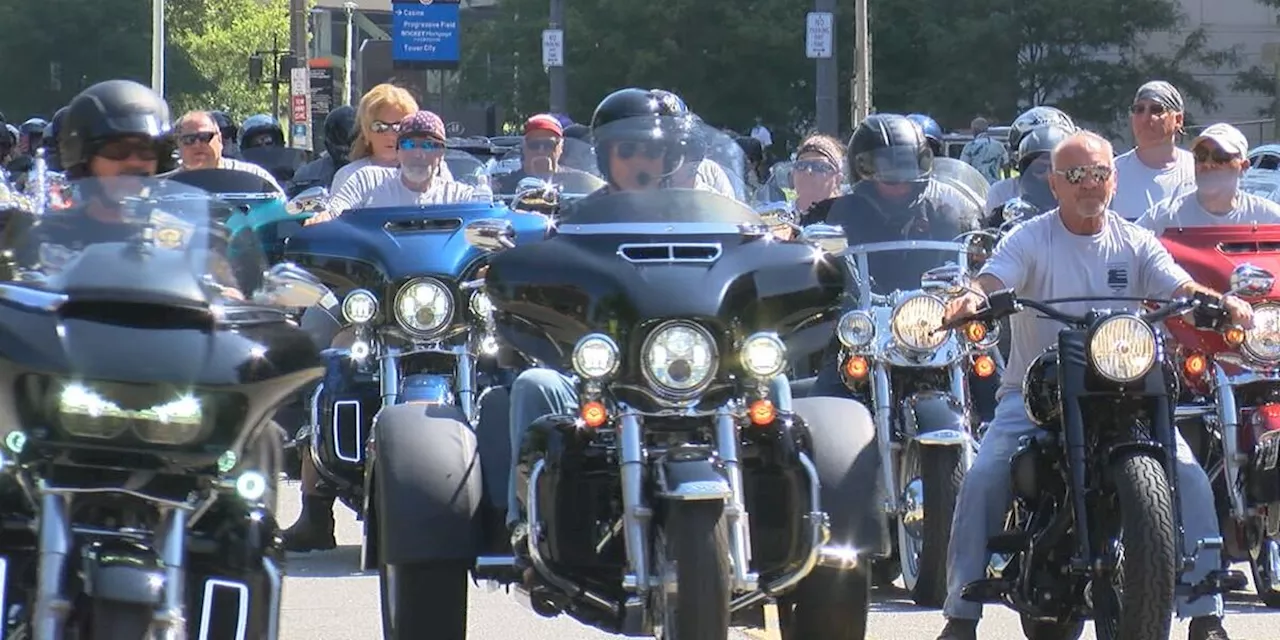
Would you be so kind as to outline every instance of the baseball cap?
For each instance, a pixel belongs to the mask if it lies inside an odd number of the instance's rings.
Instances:
[[[1248,150],[1248,144],[1247,139],[1242,132],[1232,125],[1224,123],[1216,123],[1203,130],[1193,141],[1191,147],[1194,148],[1204,140],[1212,140],[1227,153],[1241,157],[1246,157]]]
[[[421,110],[404,117],[400,123],[398,137],[424,136],[442,142],[446,140],[445,126],[440,117],[431,111]]]
[[[540,130],[547,131],[559,136],[563,137],[563,128],[559,120],[550,114],[538,114],[529,118],[524,125],[524,133],[528,134],[534,131]]]

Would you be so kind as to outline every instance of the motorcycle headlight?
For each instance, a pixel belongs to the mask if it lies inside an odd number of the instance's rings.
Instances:
[[[930,351],[936,349],[946,342],[950,332],[937,331],[941,328],[946,306],[941,299],[928,295],[918,295],[907,299],[898,305],[892,315],[891,326],[893,334],[898,343],[910,349],[921,351]]]
[[[439,331],[448,325],[452,317],[453,309],[453,297],[444,284],[434,279],[423,278],[411,281],[402,287],[397,295],[395,305],[397,320],[405,330],[418,334],[431,334]]]
[[[99,439],[115,439],[131,429],[138,438],[148,443],[166,445],[184,445],[198,440],[204,429],[204,417],[202,405],[198,399],[187,394],[149,408],[135,409],[123,408],[93,389],[77,384],[72,384],[63,388],[58,399],[58,409],[61,425],[71,436]]]
[[[599,379],[607,377],[616,372],[620,362],[620,351],[616,343],[610,338],[603,334],[590,334],[580,339],[574,349],[572,359],[575,372],[586,379]]]
[[[786,352],[785,345],[776,334],[768,332],[755,333],[747,338],[743,345],[741,353],[741,360],[744,370],[748,373],[759,378],[770,379],[782,373],[786,366]]]
[[[1124,383],[1136,380],[1143,376],[1155,365],[1157,349],[1156,336],[1150,325],[1136,317],[1128,315],[1118,315],[1107,319],[1098,324],[1089,341],[1089,358],[1099,374],[1112,381]]]
[[[646,339],[642,349],[644,376],[657,390],[678,397],[693,395],[711,382],[718,365],[718,355],[713,337],[703,328],[692,323],[681,321],[673,321],[660,326]]]
[[[1280,305],[1270,304],[1263,304],[1254,308],[1254,327],[1246,331],[1244,341],[1242,345],[1247,354],[1254,358],[1266,362],[1280,361]]]
[[[471,296],[469,302],[469,308],[476,318],[481,319],[486,319],[490,317],[494,308],[490,298],[482,291],[475,291]]]
[[[371,321],[377,313],[377,300],[372,292],[362,289],[357,289],[348,293],[343,302],[342,311],[345,320],[352,324],[363,324]]]
[[[837,338],[846,348],[860,348],[870,344],[875,335],[875,325],[871,316],[864,311],[849,311],[842,316],[837,326]]]

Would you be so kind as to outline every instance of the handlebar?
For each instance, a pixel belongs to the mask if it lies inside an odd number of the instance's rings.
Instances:
[[[1110,301],[1141,302],[1160,306],[1139,316],[1145,323],[1154,324],[1189,310],[1193,311],[1195,327],[1204,329],[1221,330],[1227,326],[1229,317],[1220,300],[1198,292],[1194,297],[1171,300],[1156,300],[1144,298],[1098,297],[1065,298],[1039,301],[1018,298],[1011,288],[991,293],[987,299],[987,306],[974,314],[944,322],[938,331],[946,331],[974,322],[992,323],[1028,308],[1038,311],[1048,318],[1076,328],[1088,327],[1096,318],[1096,314],[1076,315],[1061,312],[1050,305],[1079,302]]]

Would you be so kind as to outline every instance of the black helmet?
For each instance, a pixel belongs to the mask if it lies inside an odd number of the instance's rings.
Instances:
[[[45,149],[47,158],[52,169],[57,170],[61,170],[61,166],[59,161],[58,136],[63,124],[68,108],[63,107],[57,110],[44,130],[41,145]]]
[[[39,147],[43,136],[44,129],[48,126],[48,122],[42,118],[37,117],[33,117],[22,123],[19,127],[19,141],[25,143],[29,153],[34,153],[35,149]]]
[[[337,168],[347,163],[351,147],[356,131],[356,110],[352,106],[343,105],[329,113],[324,122],[324,141],[325,147]]]
[[[261,134],[270,134],[276,147],[284,147],[284,134],[277,120],[268,114],[259,114],[250,117],[243,122],[239,141],[239,145],[242,151],[251,149],[254,145],[248,144]]]
[[[921,128],[905,116],[894,114],[875,114],[866,118],[853,133],[848,146],[848,179],[852,182],[863,181],[924,183],[928,181],[932,173],[933,153]]]
[[[1026,172],[1029,165],[1043,154],[1049,153],[1060,143],[1075,133],[1075,128],[1068,128],[1058,124],[1051,123],[1034,128],[1024,134],[1016,150],[1015,156],[1019,172]]]
[[[685,159],[692,126],[689,112],[683,101],[672,92],[627,88],[613,92],[602,100],[594,111],[591,126],[591,133],[595,146],[599,170],[607,179],[610,174],[609,165],[610,149],[613,144],[626,141],[637,142],[666,142],[666,171],[674,171]]]
[[[231,117],[226,113],[222,111],[212,111],[208,113],[223,137],[224,142],[235,143],[238,139],[239,128]]]
[[[76,96],[68,106],[59,136],[59,146],[62,165],[70,172],[83,170],[100,145],[111,139],[126,136],[140,136],[152,139],[159,146],[171,129],[170,112],[165,101],[148,87],[130,80],[110,80],[93,85]]]
[[[576,123],[564,128],[563,132],[565,138],[580,140],[586,142],[590,142],[591,132],[590,127],[581,123]]]
[[[1008,141],[1009,148],[1014,151],[1015,159],[1023,137],[1035,128],[1049,124],[1055,124],[1072,132],[1076,131],[1077,127],[1069,116],[1064,112],[1054,107],[1048,106],[1037,106],[1026,111],[1013,120],[1010,126]]]

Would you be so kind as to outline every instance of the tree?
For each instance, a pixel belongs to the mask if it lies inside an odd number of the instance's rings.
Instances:
[[[1261,65],[1253,65],[1237,73],[1232,83],[1231,88],[1236,91],[1251,93],[1270,98],[1269,104],[1256,110],[1258,116],[1272,117],[1280,107],[1277,103],[1277,84],[1275,63],[1265,62]],[[1257,0],[1262,5],[1275,8],[1280,8],[1280,0]]]

